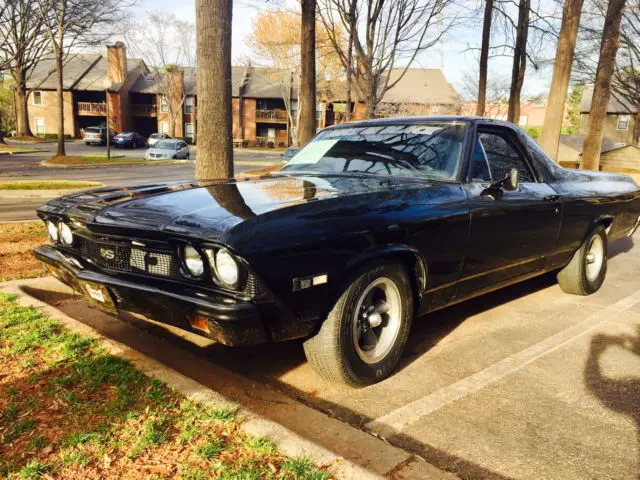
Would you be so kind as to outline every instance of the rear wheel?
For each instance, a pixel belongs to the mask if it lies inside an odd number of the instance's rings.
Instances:
[[[558,283],[564,292],[577,295],[589,295],[596,292],[601,286],[605,279],[607,267],[607,240],[605,228],[600,225],[594,229],[575,253],[569,264],[560,271],[557,276]]]
[[[413,314],[413,296],[410,282],[403,265],[388,264],[372,268],[361,274],[346,290],[339,299],[316,335],[304,343],[305,354],[310,363],[317,372],[325,378],[355,386],[361,386],[377,382],[387,377],[394,370],[403,351],[411,325]]]

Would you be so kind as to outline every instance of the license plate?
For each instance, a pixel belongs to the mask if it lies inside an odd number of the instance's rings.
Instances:
[[[90,297],[102,303],[105,303],[105,296],[102,290],[101,289],[97,289],[88,284],[85,285],[85,286],[88,293]]]

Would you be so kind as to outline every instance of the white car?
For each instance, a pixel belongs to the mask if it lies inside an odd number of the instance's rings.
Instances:
[[[145,152],[145,159],[150,160],[184,159],[190,159],[189,147],[185,141],[174,139],[159,140],[152,148],[148,148]]]
[[[162,140],[165,140],[170,138],[168,134],[160,133],[154,133],[149,136],[149,137],[147,141],[147,146],[152,147],[157,143]]]

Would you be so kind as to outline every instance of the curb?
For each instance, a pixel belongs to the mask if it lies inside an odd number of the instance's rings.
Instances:
[[[47,160],[43,160],[38,164],[43,167],[54,168],[71,168],[82,169],[98,167],[110,167],[133,166],[169,165],[195,163],[195,160],[182,160],[160,161],[133,162],[131,163],[99,163],[83,165],[73,165],[51,164]]]
[[[10,152],[0,151],[0,156],[26,154],[44,152],[49,150],[43,149],[29,149],[25,151],[14,152]]]
[[[12,141],[10,137],[5,137],[4,139],[4,143],[8,145],[13,145],[17,146],[24,145],[36,145],[41,144],[45,145],[54,143],[54,141],[40,141],[36,142],[26,141],[13,140]]]
[[[393,458],[393,467],[382,473],[373,472],[296,433],[283,425],[258,414],[206,386],[123,344],[105,337],[93,328],[71,317],[54,307],[27,294],[22,288],[46,279],[18,280],[0,283],[0,291],[15,295],[20,305],[34,307],[71,329],[99,341],[109,354],[128,360],[137,368],[147,375],[159,379],[191,400],[202,403],[212,408],[232,408],[237,410],[241,430],[252,436],[265,436],[270,438],[284,454],[293,457],[309,457],[315,464],[327,466],[330,474],[341,480],[368,480],[388,478],[407,480],[429,479],[452,480],[458,477],[442,471],[418,457],[388,444],[382,440],[336,420],[331,419],[324,414],[291,400],[298,409],[308,409],[314,416],[323,418],[334,426],[339,424],[339,430],[334,433],[336,442],[342,437],[349,437],[351,447],[362,448],[365,455],[386,456]]]

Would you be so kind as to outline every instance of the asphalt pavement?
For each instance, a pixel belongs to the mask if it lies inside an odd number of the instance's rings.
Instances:
[[[37,281],[27,291],[104,334],[152,357],[167,366],[246,405],[303,436],[353,459],[373,448],[358,440],[327,432],[323,425],[298,414],[295,408],[268,392],[279,392],[427,460],[430,464],[465,479],[640,479],[640,292],[638,244],[640,233],[610,245],[608,272],[602,289],[592,296],[582,297],[562,293],[553,275],[542,276],[428,315],[414,321],[405,353],[395,374],[378,384],[359,390],[328,382],[317,376],[305,359],[300,341],[264,346],[228,348],[195,335],[124,314],[121,321],[97,311],[82,297],[74,296],[60,284]],[[422,473],[407,477],[393,473],[387,479],[425,479],[439,476]],[[375,470],[386,471],[380,464]]]
[[[162,164],[158,165],[148,164],[137,166],[80,167],[68,168],[42,167],[40,162],[54,156],[56,144],[46,144],[41,147],[47,151],[28,154],[0,155],[0,181],[19,180],[82,180],[99,182],[108,185],[124,185],[134,183],[188,180],[193,179],[197,149],[192,147],[191,162],[173,165]],[[0,222],[35,219],[35,208],[45,202],[47,198],[4,198],[0,190]],[[236,174],[249,170],[262,168],[268,164],[280,161],[280,152],[244,150],[235,150],[234,154],[235,170]],[[80,156],[95,154],[106,154],[106,147],[96,146],[86,146],[82,143],[70,142],[66,144],[67,155]],[[144,149],[120,149],[112,148],[113,154],[124,154],[130,157],[143,158]]]

